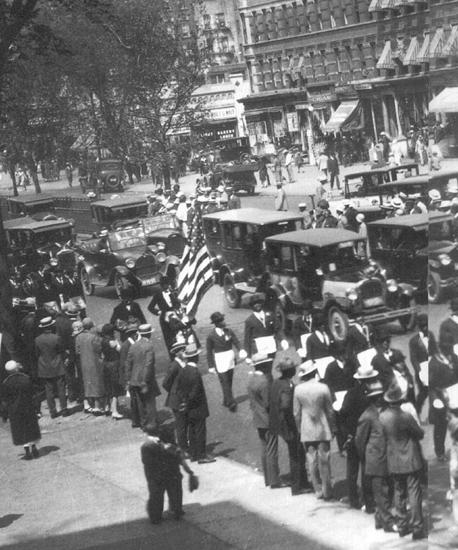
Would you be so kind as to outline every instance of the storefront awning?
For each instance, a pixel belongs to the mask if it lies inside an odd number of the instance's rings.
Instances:
[[[394,0],[382,0],[381,3],[381,10],[385,10],[394,8],[395,7],[395,3]]]
[[[416,65],[421,64],[417,61],[417,57],[420,49],[417,37],[412,37],[405,56],[403,62],[404,66]]]
[[[458,113],[458,87],[448,87],[438,94],[429,104],[429,112],[442,113]]]
[[[445,40],[444,39],[444,28],[438,28],[435,33],[430,45],[429,52],[429,59],[435,59],[443,57],[442,53],[442,49],[444,45]]]
[[[420,50],[417,56],[417,61],[421,63],[425,63],[429,62],[429,48],[430,38],[429,34],[425,34],[424,40]]]
[[[452,27],[446,43],[443,48],[442,51],[443,56],[446,57],[453,55],[458,55],[458,26],[456,25]]]
[[[391,41],[387,40],[380,58],[376,65],[376,69],[395,69],[395,65],[392,59],[391,50]]]
[[[360,129],[364,126],[362,116],[362,109],[359,100],[350,100],[348,101],[343,101],[332,115],[329,120],[322,129],[323,132],[349,131],[351,129]]]
[[[368,11],[371,12],[381,11],[381,6],[382,0],[372,0],[369,6]]]

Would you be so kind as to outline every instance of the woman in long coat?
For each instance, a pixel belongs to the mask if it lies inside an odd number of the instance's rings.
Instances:
[[[33,400],[34,395],[32,382],[28,376],[20,371],[21,367],[16,361],[8,361],[4,368],[9,374],[4,383],[4,399],[7,406],[13,442],[16,446],[23,445],[26,453],[24,459],[29,460],[39,457],[39,452],[37,446],[41,436],[38,419]]]
[[[84,388],[84,411],[98,415],[103,413],[104,399],[106,394],[104,380],[103,364],[101,354],[100,338],[94,330],[94,322],[90,319],[86,317],[83,321],[83,331],[75,337],[75,350],[80,362]]]

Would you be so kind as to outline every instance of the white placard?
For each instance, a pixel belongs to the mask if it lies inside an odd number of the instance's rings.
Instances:
[[[458,407],[458,384],[456,384],[449,387],[445,390],[447,394],[448,400],[448,404],[451,409],[457,409]]]
[[[371,365],[372,360],[378,352],[373,348],[369,349],[364,351],[357,354],[357,358],[360,365],[363,366],[367,365],[367,366]]]
[[[333,404],[333,409],[336,411],[340,411],[341,408],[346,394],[347,394],[347,391],[338,391],[340,392],[335,392],[335,400]]]
[[[423,361],[425,362],[420,363],[420,368],[419,377],[421,381],[425,386],[429,386],[429,362],[427,361]]]
[[[234,353],[232,349],[227,351],[215,353],[214,356],[216,369],[218,373],[228,372],[226,371],[233,369],[235,365]]]
[[[327,366],[335,360],[335,358],[331,356],[327,356],[316,360],[314,362],[315,365],[319,374],[320,378],[324,378],[326,372]]]
[[[259,337],[254,339],[258,353],[266,353],[264,354],[276,353],[277,348],[274,336],[266,336],[264,337]]]
[[[306,351],[307,347],[307,342],[312,333],[305,333],[307,334],[303,334],[300,336],[301,346],[304,351]]]
[[[453,347],[453,351],[455,355],[458,355],[458,344],[455,344]]]

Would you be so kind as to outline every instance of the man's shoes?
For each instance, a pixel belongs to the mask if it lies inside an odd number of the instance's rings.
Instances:
[[[398,529],[399,537],[403,537],[407,536],[412,533],[412,529],[410,528],[408,528],[404,529]]]
[[[31,453],[33,457],[34,458],[36,459],[40,457],[39,452],[35,445],[32,445],[32,448]]]
[[[71,414],[70,410],[66,408],[61,411],[63,417],[67,417],[71,415]]]
[[[297,496],[307,494],[309,494],[313,492],[314,491],[307,488],[303,488],[298,491],[292,492],[292,496]]]
[[[132,428],[140,428],[140,424],[133,422],[132,424]]]
[[[24,460],[28,460],[28,461],[33,459],[33,456],[31,452],[29,447],[25,447],[26,455],[25,453]]]
[[[52,413],[51,411],[50,417],[51,415],[51,419],[56,419],[58,417],[58,413],[57,411],[53,411]]]
[[[427,538],[427,533],[423,531],[417,531],[419,532],[414,532],[412,535],[412,540],[421,540]]]
[[[237,410],[237,404],[234,402],[235,403],[231,403],[228,407],[229,411],[232,412],[236,412]]]
[[[214,462],[216,462],[216,459],[208,457],[205,457],[197,460],[198,464],[206,464]]]
[[[275,484],[270,485],[271,490],[272,489],[276,489],[290,487],[291,485],[290,483],[284,482],[280,482]]]
[[[389,525],[391,526],[384,527],[384,532],[388,533],[392,533],[399,532],[399,531],[396,525]]]

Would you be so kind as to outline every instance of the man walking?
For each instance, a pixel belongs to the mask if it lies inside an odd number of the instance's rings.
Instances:
[[[271,357],[275,357],[276,352],[275,329],[274,319],[271,313],[264,310],[264,300],[258,293],[251,297],[249,304],[253,312],[245,321],[244,344],[244,348],[249,359],[255,352],[264,351]],[[282,339],[282,347],[287,350],[288,343]]]
[[[129,350],[126,362],[126,379],[131,398],[132,422],[132,428],[140,427],[144,430],[147,424],[153,426],[157,426],[157,420],[156,397],[161,393],[155,377],[155,357],[153,344],[150,339],[152,332],[151,325],[147,324],[140,325],[138,333],[140,337],[137,341],[133,343]]]
[[[55,390],[57,389],[60,405],[60,413],[64,416],[68,416],[66,391],[65,386],[65,370],[62,355],[64,351],[61,338],[56,335],[54,330],[55,322],[51,317],[45,317],[40,321],[39,328],[43,330],[42,334],[35,339],[35,349],[38,362],[38,377],[44,380],[47,402],[50,413],[52,419],[57,418],[58,414],[56,410],[54,395]]]
[[[133,288],[124,288],[120,290],[120,295],[121,303],[115,306],[109,323],[116,327],[120,334],[122,341],[126,341],[127,337],[125,330],[128,325],[133,323],[146,324],[146,319],[142,310],[139,304],[133,301]]]
[[[282,182],[277,182],[276,185],[277,190],[277,194],[275,198],[275,209],[278,211],[287,211],[288,209],[288,204],[286,194],[283,188],[283,186]]]
[[[301,382],[294,390],[294,401],[293,405],[295,418],[300,431],[300,441],[305,445],[307,462],[313,487],[318,499],[330,500],[332,496],[332,487],[330,457],[330,446],[335,429],[334,414],[331,393],[327,385],[319,382],[315,364],[311,361],[306,361],[300,368],[299,375]]]
[[[422,364],[425,364],[428,360],[428,344],[429,340],[428,323],[428,316],[425,312],[418,315],[418,325],[419,329],[418,333],[411,337],[409,344],[410,360],[415,373],[415,378],[417,386],[418,392],[416,399],[416,410],[420,416],[423,405],[429,394],[428,381],[424,376],[422,372]]]
[[[281,481],[278,460],[278,436],[272,434],[269,430],[269,399],[270,389],[273,381],[271,372],[272,368],[273,360],[266,355],[258,353],[252,356],[254,369],[255,369],[249,380],[247,388],[253,417],[253,422],[254,426],[257,430],[261,445],[261,461],[263,470],[265,485],[273,489],[285,487],[288,485]]]

